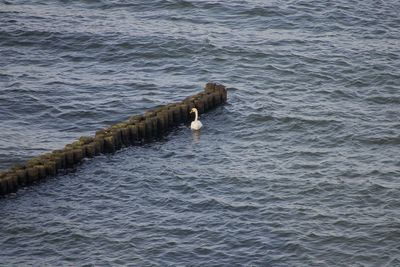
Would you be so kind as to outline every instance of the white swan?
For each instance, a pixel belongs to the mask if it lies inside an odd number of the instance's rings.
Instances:
[[[195,120],[191,122],[191,127],[189,127],[193,130],[200,130],[201,126],[202,128],[202,124],[198,119],[198,110],[196,108],[191,108],[193,109],[189,112],[191,113],[195,112]]]

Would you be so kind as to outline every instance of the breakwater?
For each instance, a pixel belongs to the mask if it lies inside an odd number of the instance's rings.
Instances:
[[[94,136],[83,136],[73,143],[65,145],[63,149],[56,150],[33,158],[29,160],[24,164],[18,164],[13,166],[8,170],[0,172],[0,195],[4,195],[15,192],[21,187],[30,185],[61,173],[62,174],[73,168],[80,163],[85,158],[92,158],[100,154],[107,153],[112,153],[124,147],[143,144],[154,140],[180,124],[189,122],[191,120],[190,111],[193,107],[197,108],[200,114],[208,111],[226,102],[227,98],[227,92],[226,87],[220,84],[210,82],[205,85],[204,91],[186,98],[180,102],[172,103],[154,108],[145,112],[144,114],[131,116],[128,120],[118,123],[106,128],[96,131]]]

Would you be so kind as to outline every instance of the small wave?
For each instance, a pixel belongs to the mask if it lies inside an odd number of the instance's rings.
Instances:
[[[258,113],[252,113],[248,115],[247,116],[248,122],[257,123],[261,123],[273,120],[274,118],[273,116],[269,115],[265,115]]]
[[[158,2],[163,8],[174,9],[191,9],[196,7],[196,5],[190,1],[182,0],[174,0],[176,1],[168,0],[162,0]]]
[[[366,101],[371,102],[377,104],[400,104],[400,97],[396,96],[372,96],[374,97],[370,97],[366,98]]]
[[[274,7],[265,7],[257,6],[259,7],[254,7],[250,9],[239,9],[243,11],[239,11],[238,14],[250,16],[248,17],[269,17],[267,18],[275,17],[279,17],[285,14],[282,13],[289,13],[284,11],[278,8]]]
[[[375,145],[399,145],[400,143],[400,136],[384,136],[380,137],[363,137],[357,138],[361,143]]]
[[[260,208],[254,204],[230,204],[226,202],[221,201],[214,198],[209,199],[196,202],[192,203],[189,205],[190,209],[197,210],[212,210],[216,211],[221,210],[229,210],[235,212],[241,212],[246,211],[257,210]]]
[[[299,117],[287,116],[285,117],[281,117],[275,118],[282,123],[300,126],[308,125],[319,126],[325,126],[335,124],[335,125],[340,124],[343,122],[333,119],[324,118],[318,117],[307,117],[309,118],[303,117]]]
[[[17,30],[10,32],[4,31],[0,31],[0,37],[5,39],[2,40],[13,39],[11,38],[17,39],[17,38],[21,40],[28,40],[31,38],[46,38],[51,36],[51,35],[55,33],[50,31],[34,30]]]
[[[56,117],[60,119],[71,120],[69,119],[74,119],[82,117],[89,118],[96,118],[98,117],[98,113],[94,111],[86,110],[70,110],[68,111],[64,111],[55,116]],[[60,112],[60,109],[57,110]]]

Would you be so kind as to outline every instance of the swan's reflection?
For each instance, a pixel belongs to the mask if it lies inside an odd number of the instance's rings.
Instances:
[[[192,136],[194,143],[199,143],[200,141],[200,139],[201,131],[192,131]]]

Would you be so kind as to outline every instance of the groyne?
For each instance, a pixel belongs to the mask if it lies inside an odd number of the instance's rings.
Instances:
[[[207,83],[203,91],[197,94],[187,97],[183,101],[160,106],[147,111],[141,115],[134,115],[127,120],[97,131],[93,136],[83,136],[74,142],[66,145],[63,149],[56,150],[33,158],[22,164],[18,164],[13,166],[9,169],[0,173],[0,195],[4,195],[15,192],[20,188],[34,184],[59,174],[64,174],[81,163],[84,158],[92,158],[98,155],[108,153],[112,153],[124,147],[143,144],[155,140],[173,128],[183,123],[187,123],[191,120],[190,111],[193,107],[197,108],[200,114],[208,111],[226,102],[227,100],[227,91],[225,86],[215,83]]]

